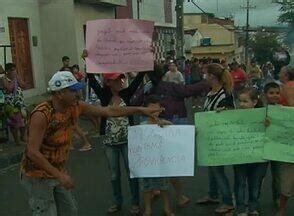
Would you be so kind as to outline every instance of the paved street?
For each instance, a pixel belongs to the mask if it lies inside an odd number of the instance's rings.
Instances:
[[[68,166],[69,171],[75,179],[76,185],[74,192],[79,205],[79,215],[84,216],[105,215],[106,210],[111,203],[111,191],[109,179],[109,174],[103,150],[100,146],[96,145],[92,151],[88,152],[81,152],[73,151]],[[28,216],[30,213],[27,204],[27,196],[20,184],[18,180],[18,166],[15,166],[7,170],[0,172],[0,186],[1,190],[0,197],[0,216]],[[176,209],[174,199],[172,199],[173,207],[175,211],[176,215],[197,215],[201,216],[214,215],[213,210],[216,206],[200,206],[195,204],[196,200],[206,193],[207,189],[207,170],[204,168],[200,168],[195,171],[196,175],[192,178],[185,178],[183,184],[185,193],[193,200],[188,207],[184,209]],[[261,199],[262,207],[262,215],[268,216],[273,215],[273,210],[271,203],[270,177],[268,176],[265,181]],[[129,193],[127,185],[125,173],[124,172],[122,180],[123,188],[123,193],[127,198]],[[128,209],[131,203],[126,198],[122,213],[116,214],[117,215],[128,215]],[[160,200],[154,206],[154,215],[162,215],[162,210],[160,207]],[[294,209],[294,203],[292,199],[288,209],[288,216],[293,215]],[[226,168],[230,173],[230,178],[232,181],[231,168]],[[91,139],[92,143],[95,144],[94,139]]]

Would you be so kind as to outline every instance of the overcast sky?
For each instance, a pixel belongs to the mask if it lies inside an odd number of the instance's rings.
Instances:
[[[194,0],[194,2],[202,8],[205,12],[209,13],[213,13],[217,16],[226,17],[233,16],[236,26],[245,26],[246,22],[246,9],[240,8],[246,5],[247,0]],[[277,26],[277,19],[280,13],[279,10],[280,6],[278,4],[272,3],[272,0],[250,0],[250,4],[253,6],[256,6],[256,8],[250,10],[250,26]],[[185,0],[184,7],[184,12],[187,13],[196,12],[200,12],[200,10],[190,2],[189,3]]]

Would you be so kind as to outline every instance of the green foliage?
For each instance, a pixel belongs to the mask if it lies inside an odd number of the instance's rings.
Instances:
[[[282,46],[282,45],[278,38],[278,34],[274,33],[258,32],[257,32],[250,38],[249,42],[249,46],[253,52],[256,60],[260,63],[266,63],[267,61],[271,61],[274,53],[278,48]]]
[[[285,1],[277,3],[281,5],[280,11],[282,12],[278,19],[279,22],[283,23],[287,23],[291,25],[294,25],[294,1],[292,0]]]

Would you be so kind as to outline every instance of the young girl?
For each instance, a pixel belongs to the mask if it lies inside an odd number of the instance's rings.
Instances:
[[[263,180],[265,176],[267,168],[268,163],[252,163],[249,164],[234,165],[235,187],[235,191],[237,214],[239,216],[244,216],[248,215],[246,209],[245,198],[246,190],[246,186],[248,187],[249,199],[248,201],[249,215],[254,216],[258,216],[260,212],[258,212],[260,192]],[[257,90],[253,88],[246,88],[240,92],[239,97],[240,108],[243,109],[257,108],[262,107],[262,102],[259,94]]]
[[[160,191],[159,195],[161,195],[163,202],[165,215],[170,216],[174,215],[172,212],[169,201],[168,192],[168,190],[169,178],[142,178],[140,184],[141,182],[141,188],[143,192],[144,202],[144,216],[151,216],[152,214],[152,199],[154,195]],[[149,96],[145,101],[145,106],[148,107],[160,107],[160,101],[154,96]],[[147,121],[140,123],[143,124],[158,124],[158,123],[155,119],[149,118],[148,117]],[[171,125],[172,123],[168,121],[161,119],[159,121],[160,125]],[[158,113],[157,117],[158,117],[160,113]]]

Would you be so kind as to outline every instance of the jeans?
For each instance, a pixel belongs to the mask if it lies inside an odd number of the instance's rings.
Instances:
[[[272,194],[273,200],[275,203],[278,199],[279,201],[280,195],[280,185],[279,174],[278,167],[279,162],[274,161],[270,161],[271,168],[272,182]]]
[[[128,148],[127,144],[122,144],[120,145],[113,145],[115,146],[108,145],[105,147],[105,151],[109,166],[111,173],[111,182],[113,193],[114,200],[115,204],[120,205],[122,205],[123,201],[121,189],[121,181],[120,176],[121,178],[120,163],[120,154],[122,156],[127,174],[129,178],[129,185],[131,193],[132,199],[132,204],[135,205],[139,205],[139,190],[138,179],[131,179],[129,174],[128,155]]]
[[[29,197],[29,203],[31,211],[33,216],[78,216],[78,209],[77,204],[71,192],[72,191],[67,190],[62,186],[56,180],[52,179],[42,179],[27,177],[22,175],[21,179],[21,183],[28,193]]]
[[[212,194],[212,198],[213,198],[217,197],[217,187],[218,187],[222,196],[222,202],[227,205],[233,205],[232,194],[230,187],[229,182],[224,170],[225,166],[211,166],[213,167],[209,167],[209,185],[210,189],[209,190],[210,194]]]
[[[218,190],[217,181],[212,171],[211,167],[208,168],[209,185],[209,189],[208,194],[210,198],[217,199],[218,197]]]
[[[268,163],[254,163],[250,164],[234,165],[235,183],[235,189],[234,187],[236,199],[237,212],[240,213],[246,212],[245,197],[246,190],[246,186],[248,186],[249,198],[248,202],[249,212],[252,212],[259,209],[259,202],[261,187],[263,182],[264,176],[265,178]]]

